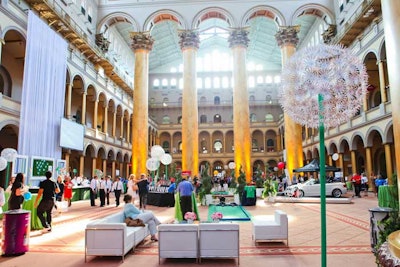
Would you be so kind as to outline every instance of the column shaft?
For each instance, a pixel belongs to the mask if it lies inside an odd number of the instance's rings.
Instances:
[[[371,147],[367,147],[366,150],[366,173],[367,177],[371,177],[372,175],[372,158]],[[373,181],[370,179],[368,180],[369,188],[373,188]]]
[[[85,121],[86,115],[86,99],[87,93],[85,92],[83,92],[82,99],[82,111],[81,124],[84,125],[86,124],[86,119]]]
[[[94,103],[94,107],[93,122],[93,127],[96,131],[98,128],[97,129],[98,121],[98,100],[95,100]]]
[[[356,158],[356,151],[353,150],[349,152],[351,152],[351,158],[352,170],[352,174],[357,173]]]
[[[384,63],[381,59],[378,63],[379,79],[380,86],[381,102],[383,103],[387,102],[386,86],[385,77],[384,67]]]
[[[106,174],[107,176],[107,159],[103,159],[102,164],[103,178]]]
[[[84,161],[85,157],[82,155],[80,156],[80,160],[79,173],[76,175],[80,176],[84,174]]]
[[[114,111],[113,114],[113,119],[112,132],[112,136],[115,137],[116,137],[116,111]]]
[[[108,134],[108,107],[107,104],[104,108],[104,120],[103,125],[104,123],[103,131],[107,136]]]
[[[67,85],[67,90],[66,107],[66,117],[67,119],[71,119],[72,118],[71,109],[72,93],[72,83],[68,84]]]
[[[96,158],[92,158],[92,170],[91,174],[92,172],[92,178],[95,174],[95,171],[97,167],[97,159]]]
[[[400,31],[398,30],[400,27],[400,18],[398,15],[400,12],[400,1],[396,0],[386,0],[381,2],[382,10],[382,16],[384,24],[385,40],[389,82],[391,89],[392,114],[393,128],[393,140],[400,140],[400,77],[399,73],[400,69]],[[398,175],[400,172],[400,142],[395,142],[395,144],[396,172]],[[400,179],[397,179],[399,189]],[[387,158],[385,159],[389,160],[391,159]],[[400,193],[399,198],[400,200]]]
[[[388,184],[392,185],[393,183],[393,171],[391,151],[391,146],[389,143],[385,143],[387,144],[384,144],[385,155],[386,161],[386,171],[388,180]]]

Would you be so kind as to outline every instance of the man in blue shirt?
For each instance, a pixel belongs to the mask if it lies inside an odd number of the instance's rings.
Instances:
[[[192,184],[188,181],[188,177],[184,176],[178,186],[177,191],[178,193],[179,191],[180,199],[180,204],[182,213],[182,217],[184,218],[186,212],[192,212],[192,196],[193,188]]]

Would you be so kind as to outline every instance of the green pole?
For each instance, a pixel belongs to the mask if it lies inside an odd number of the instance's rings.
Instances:
[[[165,172],[166,176],[165,174],[165,180],[169,180],[168,175],[168,165],[165,165]]]
[[[9,183],[10,169],[10,164],[12,163],[8,162],[7,161],[6,175],[6,179],[4,189],[7,189]]]
[[[325,155],[324,134],[324,130],[323,101],[323,97],[320,93],[318,96],[319,112],[319,130],[320,160],[320,198],[321,202],[320,206],[321,212],[321,267],[326,267],[327,263],[326,254],[327,256],[326,247],[326,195],[325,162]]]

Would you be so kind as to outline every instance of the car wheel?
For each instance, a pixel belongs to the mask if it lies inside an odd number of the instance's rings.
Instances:
[[[299,190],[299,195],[298,196],[300,197],[304,197],[305,194],[303,190]]]
[[[339,189],[334,189],[332,193],[332,196],[336,198],[340,198],[342,194],[341,190]]]

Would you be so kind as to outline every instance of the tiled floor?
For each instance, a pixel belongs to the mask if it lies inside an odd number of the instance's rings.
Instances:
[[[21,256],[5,257],[0,257],[0,266],[5,267],[91,266],[101,267],[106,266],[158,266],[158,244],[147,239],[135,249],[134,253],[127,254],[123,263],[119,257],[88,257],[88,262],[84,263],[84,227],[90,221],[121,210],[122,206],[91,207],[88,201],[73,202],[68,212],[54,216],[53,231],[44,235],[38,231],[31,231],[29,252]],[[281,209],[289,214],[289,248],[283,242],[254,244],[251,235],[251,222],[240,222],[240,266],[247,266],[256,267],[260,266],[291,267],[314,267],[321,266],[320,247],[321,243],[320,204],[286,203],[266,203],[262,200],[258,200],[256,206],[245,207],[254,216],[272,216],[275,209]],[[369,208],[377,207],[377,198],[371,193],[368,197],[354,198],[352,204],[327,204],[326,208],[327,234],[327,266],[360,266],[364,267],[375,266],[375,258],[371,251],[370,241]],[[148,209],[152,210],[163,222],[173,222],[174,208],[169,208],[149,206]],[[161,264],[165,266],[198,266],[193,259],[162,259]],[[210,266],[235,266],[237,262],[232,259],[207,259],[202,261],[201,265]],[[205,219],[207,215],[207,207],[199,206],[200,218]]]

